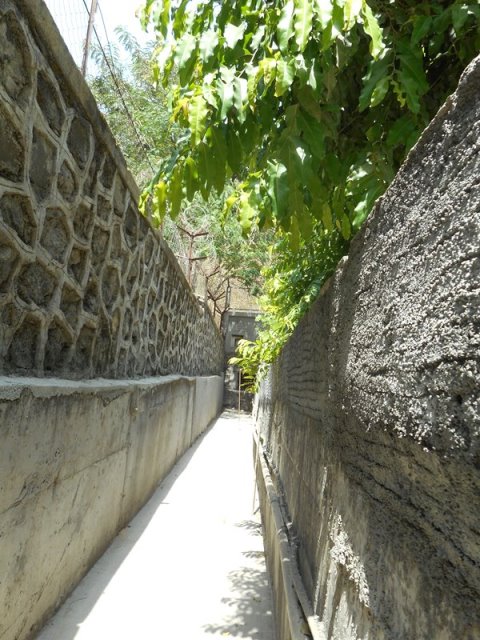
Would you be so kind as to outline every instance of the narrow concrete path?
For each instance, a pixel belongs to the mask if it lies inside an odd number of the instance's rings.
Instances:
[[[252,455],[252,424],[249,416],[226,411],[206,434],[185,454],[140,513],[121,533],[39,635],[37,640],[209,640],[231,638],[254,640],[274,640],[271,593],[266,572],[259,518],[252,513],[254,486]]]

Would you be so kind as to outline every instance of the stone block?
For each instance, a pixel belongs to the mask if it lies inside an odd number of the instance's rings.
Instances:
[[[82,170],[86,167],[89,159],[91,146],[91,125],[83,118],[77,115],[76,114],[71,124],[67,140],[67,145],[79,168]]]
[[[88,313],[94,315],[99,311],[100,307],[100,299],[98,291],[98,286],[95,280],[89,279],[85,292],[84,296],[83,301],[84,310]]]
[[[109,311],[111,310],[117,300],[120,290],[120,278],[118,270],[114,267],[108,267],[103,271],[102,282],[102,299],[104,304]]]
[[[85,377],[91,374],[93,349],[95,337],[95,329],[85,324],[80,330],[76,344],[76,346],[72,361],[72,365],[79,376],[80,377]]]
[[[48,137],[36,128],[34,128],[32,142],[29,176],[32,189],[37,199],[37,201],[41,203],[49,197],[52,191],[52,177],[55,176],[56,154],[56,150],[55,146]]]
[[[53,258],[60,264],[64,265],[70,242],[70,231],[64,211],[60,209],[47,209],[43,225],[40,243],[49,254]]]
[[[61,297],[60,308],[73,331],[75,331],[82,308],[81,299],[77,291],[65,284],[63,288]]]
[[[64,201],[70,204],[74,202],[78,192],[78,183],[73,168],[64,160],[58,174],[57,181],[57,188]]]
[[[24,132],[20,130],[18,126],[6,108],[0,103],[0,176],[16,183],[23,182],[25,166],[25,143]]]
[[[47,308],[51,300],[56,287],[56,281],[54,276],[43,266],[39,263],[31,263],[22,267],[18,275],[16,287],[19,298],[28,303],[33,303],[39,307]]]
[[[37,316],[28,315],[16,330],[10,344],[5,367],[8,372],[22,372],[29,375],[37,369],[37,354],[40,342],[41,324]]]
[[[94,214],[92,208],[92,206],[86,203],[81,203],[76,210],[73,220],[74,232],[79,239],[84,242],[89,242],[91,238],[91,233],[94,220]]]
[[[70,357],[71,348],[73,344],[72,335],[62,323],[56,317],[49,326],[47,336],[47,341],[45,347],[44,361],[43,366],[44,370],[47,375],[56,372],[60,372],[64,370],[69,361]]]
[[[0,40],[2,44],[0,52],[0,85],[14,103],[23,109],[27,106],[32,86],[32,57],[30,48],[27,42],[26,36],[18,18],[13,11],[2,12],[0,14]]]
[[[58,88],[47,74],[43,72],[39,72],[37,76],[37,102],[42,113],[52,131],[60,137],[65,119],[65,115],[61,101]]]
[[[102,265],[104,262],[107,254],[110,235],[108,231],[105,230],[98,226],[95,226],[93,234],[91,247],[92,251],[92,264],[95,266]]]
[[[33,247],[36,237],[37,222],[33,212],[31,203],[29,198],[15,193],[4,193],[0,200],[0,216],[4,223],[11,228],[22,242],[30,247]]]
[[[73,245],[68,262],[68,272],[80,286],[83,286],[87,270],[88,258],[88,252],[86,249]]]
[[[0,294],[4,294],[10,291],[15,273],[20,260],[20,255],[17,248],[13,244],[7,234],[0,229]]]

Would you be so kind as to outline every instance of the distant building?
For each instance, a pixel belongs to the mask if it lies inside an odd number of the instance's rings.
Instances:
[[[235,365],[228,364],[230,358],[235,355],[238,342],[243,339],[254,341],[257,337],[257,325],[256,320],[259,314],[259,310],[230,309],[226,312],[224,320],[225,342],[225,356],[226,360],[225,377],[225,388],[224,403],[226,407],[237,408],[246,411],[252,411],[253,394],[242,390],[241,370]]]

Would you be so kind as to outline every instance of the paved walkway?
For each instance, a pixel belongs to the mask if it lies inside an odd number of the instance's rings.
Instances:
[[[231,638],[255,640],[274,640],[271,596],[264,561],[263,544],[258,516],[253,516],[253,477],[251,423],[250,417],[226,411],[210,431],[197,442],[178,463],[144,508],[118,537],[40,634],[37,640],[209,640]]]

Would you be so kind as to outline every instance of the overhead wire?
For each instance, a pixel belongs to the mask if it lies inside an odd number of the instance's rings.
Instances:
[[[114,68],[112,48],[101,9],[100,3],[98,3],[98,8],[100,13],[106,36],[107,42],[111,55],[111,59],[109,60],[101,41],[95,26],[93,28],[99,47],[108,69],[130,124],[135,135],[143,150],[145,151],[145,146],[149,144],[143,139],[138,129],[127,105]],[[155,169],[147,153],[145,152],[145,158],[152,171],[155,172]],[[90,17],[90,11],[85,0],[82,1],[88,14]]]

